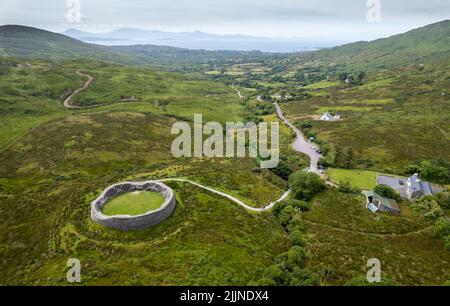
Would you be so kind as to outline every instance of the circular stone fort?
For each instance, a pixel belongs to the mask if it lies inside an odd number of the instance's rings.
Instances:
[[[175,207],[175,199],[173,190],[171,188],[160,182],[152,181],[147,181],[145,182],[126,182],[113,185],[109,187],[95,200],[91,204],[91,219],[95,222],[105,226],[123,231],[141,230],[159,224],[171,215]],[[134,216],[128,215],[122,215],[106,216],[102,211],[104,206],[113,198],[126,193],[138,192],[141,191],[157,192],[163,196],[164,201],[160,208],[156,210],[150,211],[144,214]]]

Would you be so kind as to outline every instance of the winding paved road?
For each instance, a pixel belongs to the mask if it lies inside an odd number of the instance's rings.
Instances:
[[[302,132],[289,121],[285,117],[281,108],[276,101],[275,103],[276,111],[279,118],[291,129],[296,133],[296,139],[292,146],[293,149],[308,156],[310,159],[310,171],[318,174],[322,176],[318,168],[318,163],[322,155],[316,152],[319,149],[316,145],[308,142]],[[262,96],[257,96],[257,100],[261,102],[265,101],[260,97]]]
[[[296,133],[296,139],[292,146],[294,150],[309,156],[310,160],[310,171],[316,173],[320,175],[318,167],[318,163],[322,155],[317,153],[318,147],[314,144],[307,142],[302,132],[289,121],[285,117],[280,106],[276,102],[274,103],[278,115],[281,120]]]
[[[306,141],[302,132],[286,119],[278,103],[274,103],[278,115],[280,119],[296,133],[297,137],[293,145],[294,150],[309,156],[311,161],[310,171],[320,174],[318,168],[318,162],[322,155],[316,152],[317,148],[316,146]],[[181,182],[190,184],[226,198],[232,201],[242,207],[250,211],[257,212],[263,212],[271,210],[275,205],[284,200],[291,194],[291,189],[285,192],[280,199],[261,208],[256,208],[248,205],[236,198],[228,194],[186,179],[172,178],[157,180],[161,182]],[[244,98],[241,94],[239,90],[235,88],[237,93],[240,98]],[[257,100],[263,102],[261,96],[257,96]]]

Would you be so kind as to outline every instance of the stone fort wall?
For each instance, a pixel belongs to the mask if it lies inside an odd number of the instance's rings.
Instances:
[[[123,231],[141,230],[159,224],[170,216],[175,208],[175,199],[173,190],[171,188],[160,182],[152,181],[147,181],[145,182],[126,182],[113,185],[109,187],[95,200],[91,204],[91,219],[95,222],[105,226]],[[149,191],[161,193],[165,199],[164,203],[158,210],[152,211],[142,215],[134,216],[125,215],[111,216],[107,216],[102,213],[102,208],[110,199],[123,193],[133,192],[136,191]]]

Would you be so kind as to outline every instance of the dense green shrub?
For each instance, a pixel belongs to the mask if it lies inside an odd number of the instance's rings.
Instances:
[[[318,275],[305,268],[307,259],[304,248],[306,241],[304,235],[305,226],[302,217],[301,209],[309,209],[309,203],[294,199],[290,199],[280,203],[274,207],[273,212],[278,221],[286,230],[289,235],[291,248],[277,257],[276,263],[265,270],[261,279],[251,282],[250,285],[263,286],[313,286],[320,285],[320,279]]]
[[[288,180],[290,175],[294,172],[293,171],[289,164],[282,160],[281,159],[277,167],[276,168],[272,168],[271,171],[280,177],[285,180]]]
[[[446,249],[450,251],[450,219],[441,218],[437,220],[433,226],[433,229],[434,233],[443,239]]]
[[[295,267],[303,267],[306,262],[306,258],[305,253],[303,248],[299,246],[293,246],[286,252],[280,255],[281,260],[282,264],[289,268],[293,269]]]
[[[407,174],[420,173],[422,178],[430,181],[442,184],[450,184],[450,162],[442,160],[422,160],[408,166],[405,172]]]
[[[278,220],[281,225],[285,227],[289,224],[293,217],[297,212],[297,210],[293,207],[288,205],[282,209],[278,215]]]
[[[288,199],[286,202],[286,204],[293,207],[301,210],[302,211],[308,211],[310,208],[310,203],[307,203],[309,202],[293,199]]]
[[[297,246],[304,247],[306,244],[306,242],[303,234],[301,230],[296,228],[290,234],[290,241],[292,246]]]
[[[450,236],[450,220],[443,218],[439,218],[435,223],[433,227],[434,232],[438,235],[443,237],[448,236]]]
[[[325,189],[325,185],[322,179],[317,174],[304,171],[299,171],[292,174],[289,178],[289,184],[293,194],[296,199],[301,200],[308,200],[312,198],[316,194],[324,189]]]
[[[298,213],[294,215],[290,221],[289,224],[286,228],[288,232],[292,232],[296,230],[303,232],[305,228],[305,224],[301,213]]]
[[[266,269],[263,274],[263,277],[257,281],[252,283],[256,285],[265,285],[292,286],[316,286],[320,284],[320,280],[318,275],[309,271],[305,267],[306,258],[304,250],[301,246],[293,246],[286,252],[280,255],[277,259],[278,263]]]
[[[333,166],[337,168],[351,169],[353,165],[354,161],[354,153],[352,148],[345,148],[341,146],[337,145],[335,146],[334,155]]]
[[[341,181],[338,188],[339,192],[346,193],[353,193],[358,194],[356,193],[361,193],[361,189],[357,187],[350,185],[352,184],[348,181]]]
[[[292,286],[318,286],[320,283],[319,277],[316,273],[312,273],[307,269],[302,269],[298,267],[294,267],[291,273],[292,278],[291,279],[289,285]]]
[[[439,205],[443,208],[450,209],[450,194],[447,192],[443,193],[439,193],[435,195],[435,199]]]
[[[398,192],[389,186],[385,185],[377,185],[374,189],[375,192],[384,197],[396,200],[398,201],[402,199],[401,198]]]
[[[435,220],[443,216],[444,214],[443,210],[442,209],[434,198],[433,196],[427,196],[411,204],[411,207],[421,215],[428,219]]]

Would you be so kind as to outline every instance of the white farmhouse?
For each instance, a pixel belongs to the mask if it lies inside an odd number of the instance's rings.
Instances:
[[[323,121],[337,121],[341,120],[341,115],[337,114],[333,115],[331,113],[327,112],[322,115],[320,120]]]
[[[331,121],[333,117],[329,112],[324,113],[321,117],[321,121]]]

